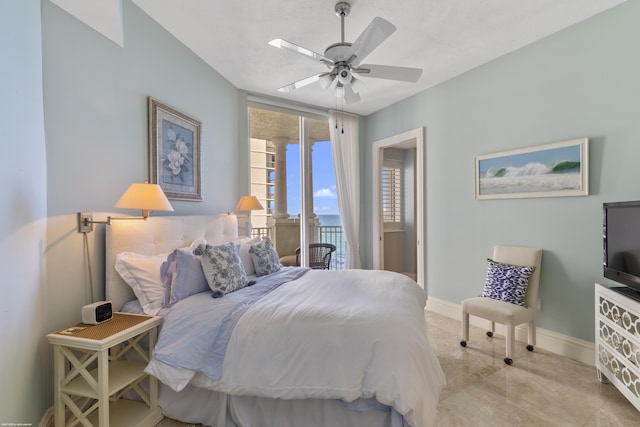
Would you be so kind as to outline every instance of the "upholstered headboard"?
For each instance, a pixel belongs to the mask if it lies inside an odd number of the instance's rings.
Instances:
[[[132,290],[122,279],[115,269],[115,260],[118,253],[125,252],[132,252],[145,255],[149,255],[169,253],[175,249],[189,246],[193,241],[205,239],[208,244],[218,244],[230,241],[238,237],[237,217],[231,213],[212,216],[181,216],[149,217],[146,221],[126,220],[116,220],[106,226],[105,253],[105,294],[106,300],[112,301],[114,311],[119,311],[124,303],[135,298]]]

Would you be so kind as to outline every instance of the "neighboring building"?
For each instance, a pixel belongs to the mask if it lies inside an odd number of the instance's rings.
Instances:
[[[251,194],[257,197],[264,208],[263,210],[252,211],[252,226],[255,228],[266,228],[268,220],[273,214],[275,195],[275,147],[270,141],[262,139],[250,138],[250,178]]]

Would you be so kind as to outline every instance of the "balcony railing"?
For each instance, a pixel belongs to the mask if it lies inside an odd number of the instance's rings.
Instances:
[[[252,229],[251,236],[252,238],[266,236],[271,238],[270,227],[253,227]]]
[[[318,240],[319,243],[330,243],[336,245],[336,251],[332,255],[330,266],[330,269],[335,270],[341,270],[345,268],[346,254],[346,242],[344,238],[343,230],[341,226],[318,226],[319,235]],[[258,237],[267,236],[272,238],[270,230],[270,227],[254,227],[252,231],[251,237]]]
[[[346,254],[346,242],[344,238],[343,230],[341,226],[319,226],[319,243],[330,243],[336,245],[336,252],[333,253],[331,258],[330,269],[335,270],[341,270],[345,268]]]

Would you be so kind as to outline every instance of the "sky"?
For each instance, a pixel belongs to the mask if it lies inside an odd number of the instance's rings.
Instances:
[[[337,200],[335,178],[330,141],[315,142],[312,149],[313,156],[312,163],[314,212],[318,215],[339,215]],[[287,197],[288,213],[293,216],[299,215],[300,210],[300,185],[299,144],[291,144],[287,146]]]
[[[494,169],[508,166],[515,167],[520,167],[530,163],[536,162],[548,165],[557,163],[563,161],[580,161],[580,145],[574,145],[572,146],[531,152],[485,159],[480,160],[480,172],[483,173],[492,168]]]

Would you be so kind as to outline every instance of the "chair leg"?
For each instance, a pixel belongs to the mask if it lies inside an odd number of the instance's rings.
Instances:
[[[528,343],[527,347],[526,347],[528,351],[533,351],[534,347],[536,344],[536,324],[535,320],[532,320],[528,322]]]
[[[515,331],[515,327],[511,324],[506,324],[506,356],[504,362],[509,365],[513,364],[512,356],[514,351]]]
[[[489,337],[493,337],[495,330],[495,322],[491,321],[491,329],[485,334]]]
[[[462,347],[466,347],[466,342],[468,341],[469,337],[469,313],[463,311],[462,316],[462,322],[461,340],[460,344]]]

